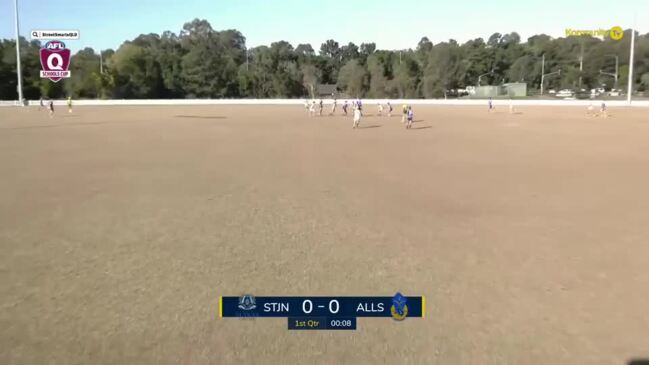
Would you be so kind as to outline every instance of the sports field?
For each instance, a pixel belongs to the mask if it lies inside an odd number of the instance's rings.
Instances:
[[[521,107],[513,116],[501,106],[489,114],[484,107],[415,106],[415,127],[404,130],[399,117],[365,116],[359,129],[351,130],[351,117],[307,117],[303,106],[76,107],[72,115],[59,106],[53,119],[36,108],[0,108],[0,363],[5,364],[180,364],[310,364],[624,364],[630,359],[649,355],[649,109],[610,108],[610,118],[587,118],[583,107]],[[286,319],[217,319],[218,295],[392,295],[396,292],[427,297],[427,317],[402,321],[360,318],[355,332],[287,331]],[[366,115],[375,113],[375,106],[366,106]]]

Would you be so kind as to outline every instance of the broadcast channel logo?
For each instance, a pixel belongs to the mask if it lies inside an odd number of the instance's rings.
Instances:
[[[40,60],[42,68],[40,75],[41,78],[47,78],[54,82],[57,82],[63,78],[68,78],[72,75],[68,69],[70,64],[71,52],[62,41],[54,40],[46,43],[40,50]]]

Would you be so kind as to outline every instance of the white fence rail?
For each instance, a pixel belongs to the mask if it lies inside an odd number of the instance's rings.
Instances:
[[[147,106],[194,105],[304,105],[305,99],[124,99],[118,100],[112,99],[110,100],[73,100],[73,106]],[[464,99],[390,99],[390,101],[395,108],[403,104],[420,105],[440,105],[469,106],[474,105],[485,106],[488,100]],[[587,106],[591,104],[598,107],[602,100],[511,100],[512,104],[518,106]],[[606,106],[611,107],[629,106],[625,100],[606,100]],[[362,99],[363,104],[368,105],[385,104],[388,99]],[[632,101],[631,107],[649,107],[649,100]],[[509,105],[510,100],[496,99],[492,103],[497,106]],[[0,101],[0,106],[15,106],[19,104],[15,101]],[[29,106],[39,106],[39,100],[29,100]],[[66,100],[55,100],[55,105],[66,105]],[[332,104],[332,99],[323,99],[324,104]],[[338,104],[344,103],[345,99],[339,99]]]

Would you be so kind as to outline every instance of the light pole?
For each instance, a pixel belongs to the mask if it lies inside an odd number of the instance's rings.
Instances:
[[[481,82],[481,78],[484,76],[488,75],[493,74],[493,70],[490,71],[490,72],[480,75],[479,75],[478,79],[477,86],[480,86]]]
[[[544,81],[546,76],[550,76],[554,74],[560,74],[561,70],[553,72],[546,74],[544,72],[545,55],[543,53],[542,60],[542,70],[540,90],[540,95],[543,95],[544,89]]]
[[[550,76],[556,74],[560,75],[561,70],[553,72],[547,74],[543,74],[541,80],[541,95],[543,95],[544,87],[544,80],[546,76]]]
[[[99,53],[100,63],[100,74],[103,74],[103,57],[101,49]]]
[[[17,87],[19,103],[23,106],[22,78],[21,67],[20,51],[19,40],[19,30],[18,7],[18,0],[14,0],[15,10],[15,22],[16,44],[17,71]]]
[[[619,74],[619,57],[616,55],[605,55],[609,57],[614,57],[616,61],[615,64],[615,73],[603,72],[605,71],[600,70],[599,72],[600,74],[614,77],[614,88],[617,89],[617,86]]]
[[[631,28],[631,40],[630,51],[629,70],[628,87],[627,102],[630,106],[632,99],[633,77],[634,54],[634,48],[635,30]],[[634,29],[636,24],[637,14],[634,18]]]

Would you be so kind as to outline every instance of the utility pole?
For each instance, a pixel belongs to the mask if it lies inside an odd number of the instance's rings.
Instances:
[[[20,38],[19,31],[18,5],[18,0],[14,0],[15,10],[15,23],[16,45],[17,71],[17,85],[18,97],[20,105],[23,105],[22,78],[21,67],[20,49],[19,42]]]
[[[101,49],[99,53],[100,63],[100,74],[103,74],[103,59],[102,52]]]
[[[628,86],[627,102],[630,106],[632,99],[633,83],[633,77],[634,55],[634,47],[635,31],[634,29],[636,24],[635,23],[637,18],[634,17],[634,26],[631,30],[631,41],[630,52],[629,69]]]
[[[250,70],[249,69],[249,55],[247,45],[246,47],[246,71]]]

